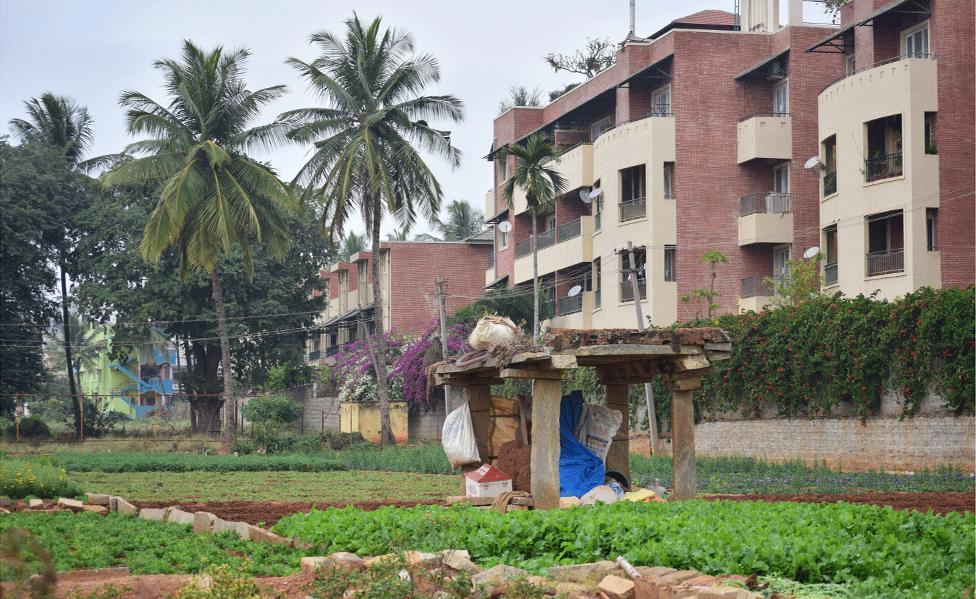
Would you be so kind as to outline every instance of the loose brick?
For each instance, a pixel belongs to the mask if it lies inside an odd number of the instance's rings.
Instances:
[[[104,515],[109,512],[108,508],[102,505],[89,505],[87,504],[83,506],[83,511],[91,512]]]
[[[57,501],[56,505],[62,508],[68,509],[72,511],[79,512],[83,510],[84,504],[80,501],[68,498],[61,497]]]
[[[165,509],[159,508],[142,508],[138,513],[139,518],[148,520],[164,522],[165,518]]]
[[[604,577],[598,585],[599,590],[606,594],[611,599],[633,599],[635,591],[635,585],[633,581],[612,574]]]
[[[110,506],[110,496],[105,494],[87,493],[87,501],[89,504],[103,506]]]

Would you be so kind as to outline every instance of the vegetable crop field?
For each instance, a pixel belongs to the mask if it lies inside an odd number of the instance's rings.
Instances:
[[[549,566],[612,559],[621,554],[636,565],[661,565],[682,569],[692,568],[711,574],[729,573],[771,575],[803,583],[836,585],[847,597],[958,597],[974,584],[974,514],[933,515],[850,504],[809,504],[703,501],[697,500],[671,504],[620,504],[548,512],[524,511],[502,514],[465,507],[382,508],[371,513],[349,508],[295,514],[280,521],[273,530],[314,543],[319,552],[349,551],[365,555],[377,555],[404,548],[432,551],[464,546],[481,566],[504,563],[540,573]]]

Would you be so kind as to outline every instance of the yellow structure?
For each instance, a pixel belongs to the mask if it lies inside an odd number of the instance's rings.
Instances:
[[[366,441],[379,444],[381,440],[380,413],[378,402],[342,402],[340,406],[340,432],[349,434],[354,433],[360,433]],[[390,402],[390,420],[391,430],[394,440],[398,444],[408,444],[408,408],[406,402]]]

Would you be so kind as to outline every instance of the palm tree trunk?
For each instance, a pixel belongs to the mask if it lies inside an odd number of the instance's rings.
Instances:
[[[371,257],[373,300],[372,314],[374,325],[374,333],[368,344],[372,359],[377,382],[377,391],[379,402],[381,434],[381,444],[386,445],[394,443],[391,429],[385,342],[383,316],[383,300],[381,292],[380,259],[380,214],[379,201],[378,197],[373,203],[373,215],[371,231]]]
[[[233,379],[231,365],[231,355],[229,339],[229,331],[226,318],[226,314],[221,282],[218,270],[215,266],[210,274],[213,296],[218,324],[221,350],[221,365],[223,377],[223,394],[225,414],[224,419],[224,439],[232,442],[237,436],[236,422],[237,402],[233,390]]]
[[[532,331],[533,340],[537,338],[539,334],[540,300],[540,293],[538,277],[537,228],[537,215],[534,209],[531,213],[532,223],[532,241],[533,262],[532,264],[533,268],[532,272],[533,278],[533,327]]]
[[[66,272],[65,261],[62,256],[60,267],[60,279],[62,306],[63,342],[68,382],[72,405],[76,435],[79,440],[83,440],[81,405],[82,399],[78,391],[75,378],[71,342],[69,311],[69,301],[67,293]]]

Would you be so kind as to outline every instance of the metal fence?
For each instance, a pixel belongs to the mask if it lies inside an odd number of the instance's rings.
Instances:
[[[904,272],[904,252],[903,248],[867,253],[867,272],[868,276],[872,276],[900,272]]]
[[[769,280],[769,275],[757,275],[742,279],[741,284],[740,297],[745,298],[773,296],[774,292],[773,286]]]
[[[560,242],[577,237],[581,235],[581,219],[577,219],[564,224],[558,227],[557,234],[558,241]]]
[[[582,311],[582,295],[580,294],[570,297],[563,297],[558,300],[558,315],[566,315]]]
[[[529,238],[515,243],[515,254],[516,258],[520,258],[529,254],[532,252],[532,245],[531,238]]]
[[[768,213],[785,214],[791,211],[791,200],[790,193],[780,192],[756,192],[740,198],[740,216],[745,216],[758,213]]]
[[[865,181],[869,182],[903,175],[902,152],[894,152],[889,154],[877,155],[865,160]]]
[[[627,201],[624,201],[619,204],[620,216],[619,221],[623,222],[640,218],[644,218],[646,215],[646,199],[642,197]]]

